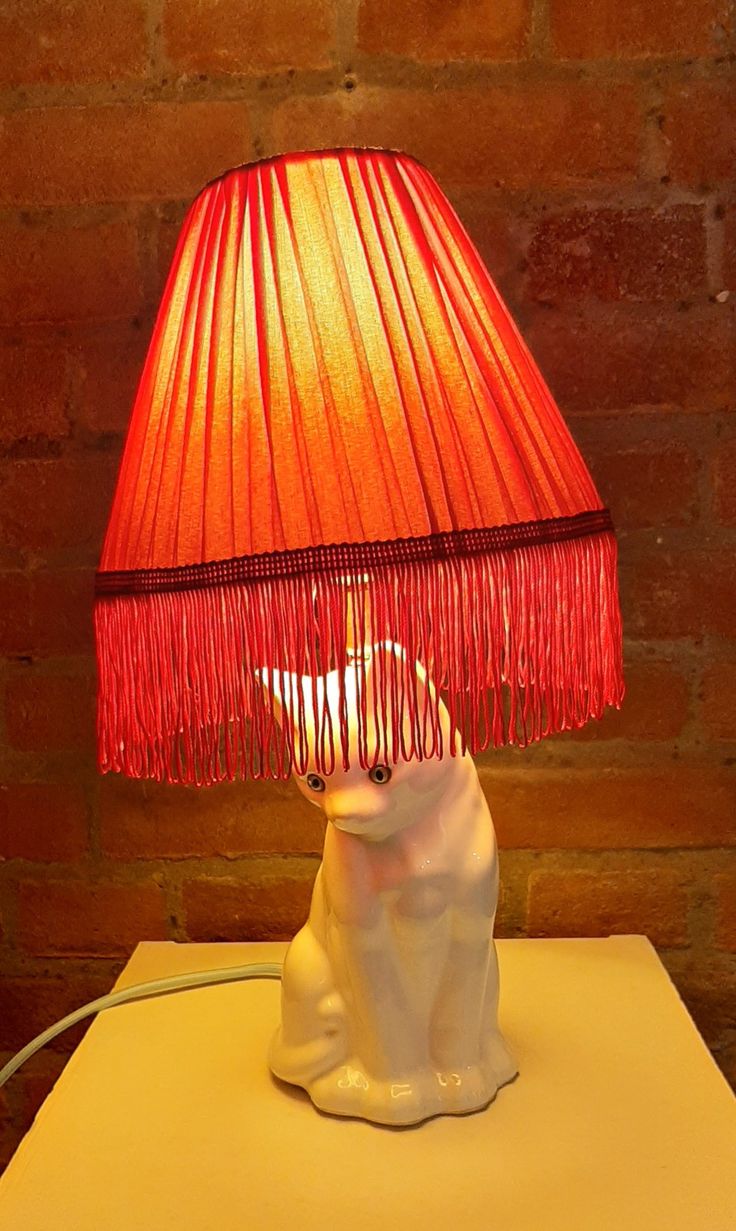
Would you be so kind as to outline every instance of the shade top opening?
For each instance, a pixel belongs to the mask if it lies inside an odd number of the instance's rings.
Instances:
[[[308,160],[316,161],[330,157],[372,155],[396,156],[410,161],[421,167],[426,166],[411,153],[394,147],[345,145],[304,150],[285,151],[251,160],[226,169],[206,183],[201,191],[203,192],[235,173],[245,172],[273,164],[289,165]]]

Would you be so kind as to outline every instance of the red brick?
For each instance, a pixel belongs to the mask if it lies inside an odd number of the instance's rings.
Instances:
[[[659,638],[698,637],[704,634],[732,637],[734,633],[734,611],[736,607],[736,560],[730,552],[710,553],[693,551],[677,551],[661,546],[630,554],[625,546],[620,572],[622,607],[625,631],[632,638]]]
[[[716,943],[722,948],[736,953],[736,872],[730,871],[719,876],[716,883],[717,892]]]
[[[736,206],[731,206],[724,211],[724,289],[736,290]]]
[[[663,109],[664,120],[663,135],[669,149],[669,171],[672,179],[678,183],[700,188],[717,185],[719,181],[731,179],[736,158],[736,94],[730,80],[721,82],[694,80],[671,87],[665,98]]]
[[[57,440],[69,434],[69,423],[66,412],[67,380],[63,353],[45,346],[6,344],[0,348],[0,444],[8,444],[38,438]]]
[[[88,838],[87,808],[83,793],[78,787],[65,784],[30,783],[26,784],[10,784],[0,787],[0,859],[18,858],[41,862],[71,861],[82,857],[87,852]]]
[[[291,859],[284,861],[256,861],[237,879],[207,879],[186,881],[183,890],[187,937],[194,941],[282,940],[291,938],[307,919],[312,887],[318,865],[316,861]]]
[[[62,6],[55,0],[13,0],[0,6],[0,84],[7,86],[30,84],[82,83],[142,78],[147,70],[146,8],[143,0],[127,0],[123,5],[117,0],[66,0]]]
[[[10,746],[21,751],[76,750],[92,752],[94,748],[94,684],[89,678],[78,676],[23,674],[9,678],[5,691],[5,719],[7,739]]]
[[[618,409],[634,406],[662,406],[686,410],[710,410],[729,407],[735,392],[733,319],[728,308],[716,305],[703,310],[654,312],[624,307],[597,311],[563,312],[547,309],[536,314],[524,332],[531,349],[557,399],[565,409],[575,411]]]
[[[71,226],[57,219],[51,223],[3,221],[0,225],[0,325],[93,319],[108,320],[135,315],[141,304],[141,280],[136,229],[127,222],[90,223]]]
[[[4,655],[19,655],[31,653],[33,643],[32,624],[32,592],[30,578],[26,574],[18,572],[8,572],[0,574],[0,593],[2,597],[0,604],[0,653]]]
[[[290,0],[289,4],[264,4],[257,0],[208,0],[207,5],[195,0],[165,0],[163,16],[163,35],[167,56],[176,69],[186,73],[245,74],[282,69],[316,69],[328,67],[334,59],[337,0]]]
[[[11,1123],[0,1125],[0,1173],[8,1165],[16,1150],[20,1142],[22,1136],[22,1132],[19,1126]]]
[[[687,681],[682,674],[668,663],[654,662],[634,662],[627,665],[625,671],[626,693],[621,711],[609,708],[602,720],[590,722],[583,728],[573,733],[572,738],[579,742],[586,742],[616,738],[639,740],[669,740],[679,736],[688,716],[689,689]]]
[[[457,0],[452,4],[438,4],[431,0],[414,0],[398,5],[391,0],[362,0],[359,11],[358,47],[367,53],[395,55],[432,63],[442,63],[455,60],[514,60],[523,54],[531,24],[531,0]]]
[[[717,739],[736,739],[736,661],[723,661],[707,667],[704,673],[701,698],[702,702],[702,716],[706,729],[711,736]]]
[[[92,569],[53,572],[45,570],[32,575],[33,606],[33,653],[37,656],[58,654],[67,655],[91,650],[93,645],[92,618],[94,591],[94,575]]]
[[[299,854],[318,853],[322,849],[325,823],[323,813],[306,802],[292,784],[261,782],[222,784],[211,790],[199,790],[107,777],[100,785],[101,841],[105,854],[118,859],[176,858],[220,856],[231,857],[252,853]]]
[[[543,218],[536,227],[528,252],[528,291],[532,298],[549,303],[592,296],[605,301],[682,299],[703,295],[707,289],[704,214],[702,206],[683,205],[659,211],[647,210],[583,210]]]
[[[517,219],[494,204],[493,197],[489,198],[485,195],[473,194],[454,199],[453,203],[463,224],[479,252],[493,279],[507,302],[517,300],[519,296],[522,245],[516,233]]]
[[[71,571],[59,573],[34,573],[8,572],[0,575],[0,654],[11,656],[42,656],[50,654],[68,654],[92,648],[93,575],[91,571]]]
[[[185,102],[74,108],[27,109],[8,114],[0,131],[0,155],[3,163],[0,202],[10,205],[110,202],[190,196],[223,171],[252,157],[253,149],[248,109],[242,102]]]
[[[22,881],[18,887],[16,931],[18,946],[25,952],[43,956],[60,955],[86,957],[127,956],[140,940],[164,939],[166,935],[166,918],[164,897],[161,888],[153,883],[136,884],[94,883],[51,881]]]
[[[188,203],[170,203],[161,207],[161,214],[159,218],[156,238],[157,244],[157,294],[161,296],[170,271],[177,242],[181,233]]]
[[[531,935],[560,937],[569,936],[605,936],[613,934],[645,934],[658,947],[680,947],[688,944],[689,895],[681,873],[664,868],[647,866],[646,870],[598,871],[533,871],[529,877],[528,898],[528,930]]]
[[[74,420],[92,432],[123,434],[127,429],[135,394],[141,375],[150,339],[150,328],[125,321],[82,336],[72,349],[76,370],[72,411]]]
[[[403,149],[424,161],[446,191],[460,187],[547,188],[599,181],[606,183],[633,180],[638,168],[640,114],[636,87],[630,84],[605,86],[586,82],[516,83],[512,85],[430,92],[393,89],[363,88],[330,96],[288,99],[273,113],[273,144],[279,149],[349,145],[379,145]]]
[[[82,457],[36,460],[8,460],[0,468],[0,551],[15,552],[8,562],[13,563],[20,557],[36,563],[42,560],[64,564],[97,564],[109,512],[117,469],[117,458],[103,453],[90,453]],[[54,592],[51,583],[41,583],[37,591],[41,603]]]
[[[481,763],[480,778],[491,808],[502,847],[537,849],[607,849],[693,847],[717,847],[736,844],[736,773],[724,768],[671,764],[671,768],[617,770],[604,769],[497,771]]]
[[[19,1049],[48,1027],[74,1010],[107,993],[114,980],[113,974],[101,975],[67,972],[64,977],[38,975],[31,977],[12,977],[0,978],[0,1002],[4,1009],[0,1017],[0,1050],[13,1051]],[[54,1051],[69,1052],[75,1048],[92,1020],[88,1020],[62,1034],[48,1046]]]
[[[695,521],[698,512],[700,462],[694,450],[675,444],[663,446],[653,443],[612,453],[586,450],[586,459],[590,465],[603,501],[611,509],[616,527],[622,531],[665,526],[685,526]]]
[[[722,525],[736,526],[736,436],[724,441],[718,445],[714,458],[713,485],[716,521]]]
[[[509,868],[509,857],[507,853],[500,879],[498,903],[494,924],[494,936],[499,937],[517,937],[525,934],[526,894],[526,875]]]
[[[678,58],[713,54],[723,48],[724,41],[731,28],[729,6],[726,0],[596,0],[595,5],[583,5],[577,0],[550,0],[550,24],[553,53],[560,58],[580,59],[659,56],[666,55]]]

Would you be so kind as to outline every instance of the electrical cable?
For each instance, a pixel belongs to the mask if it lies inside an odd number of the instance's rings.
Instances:
[[[0,1070],[0,1088],[33,1055],[60,1034],[86,1017],[115,1006],[173,992],[256,978],[281,978],[282,965],[278,963],[251,963],[246,965],[222,968],[165,977],[123,988],[96,999],[78,1008],[41,1033],[14,1056]]]

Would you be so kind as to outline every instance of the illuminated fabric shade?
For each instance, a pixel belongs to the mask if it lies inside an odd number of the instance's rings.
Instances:
[[[343,149],[280,156],[230,171],[203,189],[185,218],[136,398],[97,579],[96,622],[99,670],[99,756],[102,769],[193,783],[243,776],[283,776],[310,763],[323,772],[348,756],[344,716],[309,749],[304,734],[279,728],[257,672],[263,666],[314,678],[345,664],[348,646],[368,638],[396,642],[425,667],[444,696],[464,749],[527,740],[582,724],[622,698],[621,637],[612,524],[553,399],[467,234],[428,171],[407,155],[384,151]],[[430,699],[420,715],[411,672],[396,666],[373,700],[386,717],[391,690],[410,737],[390,729],[370,760],[435,754],[439,719]]]

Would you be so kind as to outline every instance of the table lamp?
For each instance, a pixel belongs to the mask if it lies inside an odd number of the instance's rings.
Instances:
[[[277,1078],[304,1087],[321,1110],[395,1125],[484,1108],[517,1071],[497,1024],[498,976],[493,939],[498,865],[492,823],[471,753],[577,727],[621,701],[623,690],[615,540],[610,519],[547,387],[456,214],[425,167],[403,152],[349,148],[280,155],[231,170],[203,188],[185,217],[133,409],[96,585],[100,770],[205,787],[227,778],[288,778],[327,815],[325,846],[308,920],[288,949],[283,972],[281,1021],[269,1054]]]

